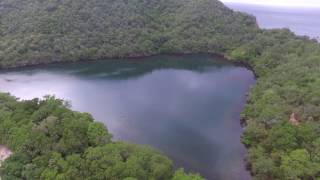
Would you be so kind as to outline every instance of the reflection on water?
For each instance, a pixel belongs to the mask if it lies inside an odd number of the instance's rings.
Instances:
[[[254,77],[252,72],[243,67],[239,67],[226,62],[217,57],[206,55],[189,55],[187,56],[158,56],[136,60],[123,60],[91,62],[57,65],[51,65],[4,72],[0,74],[0,90],[9,92],[24,99],[28,99],[48,94],[52,94],[71,101],[73,109],[92,113],[96,119],[106,123],[116,139],[151,145],[159,149],[174,159],[176,165],[183,166],[190,170],[199,172],[209,179],[249,179],[249,173],[245,171],[243,159],[246,151],[240,141],[242,130],[239,121],[239,115],[244,105],[246,93],[254,82]]]

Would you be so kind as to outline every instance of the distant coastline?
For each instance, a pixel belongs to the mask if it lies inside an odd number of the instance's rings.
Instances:
[[[308,36],[320,42],[320,21],[318,21],[318,17],[320,17],[320,7],[298,7],[292,6],[288,7],[284,6],[279,6],[268,4],[252,4],[244,2],[245,3],[231,2],[225,2],[224,4],[228,7],[236,11],[245,12],[255,16],[260,28],[272,29],[277,28],[287,28],[294,32],[297,36]]]

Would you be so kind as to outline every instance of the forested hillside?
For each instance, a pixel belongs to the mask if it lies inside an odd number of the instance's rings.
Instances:
[[[0,64],[2,68],[60,61],[75,61],[87,59],[101,59],[109,57],[125,57],[140,56],[164,53],[192,53],[205,52],[222,54],[233,60],[250,64],[258,77],[257,84],[251,91],[243,116],[247,124],[243,140],[249,150],[248,161],[255,179],[316,179],[320,177],[320,44],[305,37],[298,37],[288,30],[258,30],[254,17],[232,11],[216,0],[67,0],[4,0],[0,2],[1,33],[0,42]],[[18,102],[7,96],[2,96],[2,104],[9,104],[2,107],[0,117],[1,127],[14,127],[9,131],[3,128],[0,132],[7,135],[2,137],[2,143],[6,144],[18,152],[4,165],[6,176],[37,177],[67,172],[68,165],[77,166],[74,159],[85,162],[91,156],[93,151],[113,151],[117,153],[124,148],[125,155],[115,155],[115,158],[130,167],[145,167],[136,172],[149,175],[142,176],[164,175],[172,177],[171,162],[164,157],[150,153],[150,150],[132,145],[110,142],[109,136],[105,137],[109,143],[97,147],[88,140],[84,142],[84,146],[75,144],[68,137],[74,138],[72,128],[85,121],[88,126],[90,116],[72,112],[63,107],[68,113],[47,109],[44,114],[35,112],[41,110],[41,105],[55,100]],[[47,132],[46,123],[54,123],[61,119],[65,119],[65,136],[61,134],[62,130],[53,128],[54,136]],[[149,159],[159,156],[160,162],[136,162],[137,152],[146,153]],[[54,143],[57,149],[43,145],[41,139],[28,138],[38,136],[23,136],[34,132],[40,133],[39,137],[52,139],[49,144]],[[100,166],[84,162],[84,167],[77,167],[81,172],[90,174],[90,168]],[[16,125],[28,127],[22,131],[15,132]],[[127,155],[135,159],[133,165],[128,165]],[[118,172],[118,165],[104,173]],[[46,154],[36,148],[45,148]],[[46,169],[48,164],[52,164],[54,168]],[[28,153],[33,154],[28,158],[23,155]],[[179,175],[183,180],[183,172],[179,171]],[[64,167],[54,166],[61,162]],[[102,163],[101,168],[109,168]],[[96,163],[101,163],[100,156]],[[132,169],[129,174],[137,171]],[[56,158],[49,161],[49,157]],[[19,111],[13,115],[14,110]],[[24,167],[21,162],[26,162]]]
[[[93,118],[88,113],[81,113],[69,110],[66,102],[51,97],[47,97],[43,100],[35,99],[27,101],[18,101],[13,97],[0,93],[0,144],[5,144],[11,148],[14,153],[3,165],[0,170],[2,178],[10,180],[21,179],[44,179],[48,180],[67,179],[124,179],[128,180],[157,179],[168,179],[179,180],[188,179],[201,180],[202,178],[196,175],[189,175],[180,170],[174,173],[172,161],[160,153],[148,147],[140,146],[122,142],[115,142],[111,140],[112,136],[102,123],[94,122]]]
[[[100,0],[52,0],[48,1],[38,0],[2,0],[0,4],[0,67],[6,67],[62,61],[75,61],[85,59],[100,59],[108,57],[117,57],[140,56],[162,53],[179,52],[224,52],[239,45],[246,39],[252,36],[251,32],[255,30],[255,21],[252,17],[239,13],[234,12],[224,6],[221,2],[214,0]]]
[[[247,105],[243,113],[243,117],[247,123],[246,131],[243,138],[243,142],[249,147],[249,155],[248,159],[251,164],[252,171],[257,179],[315,179],[320,178],[320,78],[320,44],[307,38],[298,37],[288,30],[285,29],[281,30],[265,30],[258,33],[255,39],[236,48],[231,54],[231,58],[248,62],[253,68],[258,76],[257,85],[251,92]]]

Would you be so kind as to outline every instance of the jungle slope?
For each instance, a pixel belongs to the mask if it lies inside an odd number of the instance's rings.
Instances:
[[[248,160],[253,174],[256,179],[315,179],[320,178],[320,44],[306,37],[298,37],[287,29],[273,30],[261,30],[256,27],[256,23],[253,17],[230,10],[221,3],[215,0],[119,0],[115,1],[107,0],[74,1],[70,0],[63,1],[59,0],[44,1],[40,0],[5,0],[0,3],[1,32],[0,45],[0,63],[2,68],[61,61],[76,61],[86,59],[97,59],[109,57],[123,57],[142,56],[163,53],[192,53],[205,52],[222,54],[235,61],[240,61],[250,64],[258,77],[257,84],[251,91],[246,108],[242,114],[247,123],[243,139],[249,150]],[[298,123],[289,122],[292,115]]]
[[[251,65],[258,77],[256,86],[252,89],[245,109],[242,115],[247,124],[243,139],[244,144],[249,148],[248,160],[250,164],[253,175],[257,179],[316,179],[320,177],[320,93],[320,44],[315,41],[304,38],[298,37],[288,30],[265,30],[258,33],[255,39],[237,48],[229,54],[230,58],[241,60]]]
[[[10,67],[52,62],[98,59],[113,57],[143,56],[162,53],[214,52],[221,53],[236,47],[248,38],[252,38],[255,30],[255,19],[245,14],[233,12],[217,0],[156,0],[76,0],[52,0],[48,1],[38,0],[2,0],[0,4],[0,67]]]

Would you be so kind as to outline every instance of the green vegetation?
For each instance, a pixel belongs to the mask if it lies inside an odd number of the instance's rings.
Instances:
[[[3,0],[0,4],[0,64],[2,68],[61,61],[76,61],[84,59],[100,59],[110,57],[130,57],[166,53],[193,53],[206,52],[223,54],[231,59],[249,64],[258,76],[257,84],[251,91],[243,116],[247,125],[242,141],[249,149],[248,161],[255,179],[316,179],[320,177],[320,44],[305,37],[298,37],[286,29],[276,30],[259,30],[253,17],[230,10],[215,0],[76,0],[49,0]],[[11,97],[2,95],[1,119],[1,142],[8,145],[15,151],[15,155],[6,162],[4,167],[5,177],[71,177],[76,174],[84,173],[82,177],[98,175],[112,177],[129,177],[135,173],[133,177],[140,178],[165,178],[173,176],[170,161],[146,148],[111,142],[109,133],[106,133],[101,125],[94,123],[89,115],[69,111],[57,100],[49,98],[44,101],[37,100],[21,102],[17,102]],[[180,170],[175,175],[175,179],[186,179],[187,174]],[[298,125],[288,121],[293,114]],[[146,156],[146,161],[141,162],[140,155]],[[92,160],[92,164],[86,162],[88,158]],[[104,165],[104,161],[111,164],[111,166]],[[61,124],[53,127],[56,122]],[[105,151],[111,153],[106,156]],[[125,171],[118,170],[125,167]]]
[[[249,16],[231,11],[220,2],[215,0],[92,0],[52,0],[48,1],[40,0],[1,0],[0,5],[0,67],[10,67],[61,61],[76,61],[84,59],[101,59],[109,57],[128,57],[141,56],[164,53],[211,52],[224,52],[228,49],[236,47],[241,44],[246,36],[250,37],[255,29],[255,19]],[[241,34],[241,36],[234,36],[234,34]]]
[[[242,115],[247,122],[246,132],[244,134],[243,141],[249,149],[249,155],[248,159],[253,173],[257,179],[315,179],[320,178],[320,90],[320,44],[316,42],[303,37],[297,37],[288,30],[284,29],[282,30],[265,30],[257,33],[255,39],[238,47],[230,53],[231,58],[241,60],[250,64],[255,71],[258,77],[257,84],[252,90],[246,107]],[[292,115],[298,123],[294,123],[289,121]]]
[[[25,101],[17,101],[14,97],[0,93],[0,144],[7,144],[15,153],[5,162],[1,168],[1,175],[3,179],[13,180],[16,179],[79,179],[125,179],[129,180],[137,179],[141,180],[146,179],[171,179],[178,180],[183,177],[196,180],[202,180],[200,176],[191,174],[187,174],[180,170],[174,173],[172,162],[166,157],[160,153],[148,147],[140,146],[122,142],[113,142],[110,134],[102,123],[94,122],[91,116],[86,113],[81,113],[69,110],[68,104],[63,101],[48,96],[42,100],[36,99]]]

